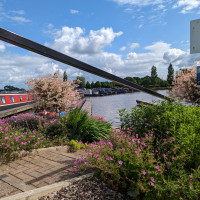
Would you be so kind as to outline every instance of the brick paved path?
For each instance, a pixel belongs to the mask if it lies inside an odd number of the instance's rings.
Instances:
[[[81,150],[74,153],[69,153],[50,149],[49,151],[48,149],[35,155],[29,156],[24,157],[18,160],[10,162],[8,165],[0,165],[0,198],[16,194],[22,192],[45,186],[51,184],[78,176],[82,174],[82,172],[71,172],[70,169],[75,159],[83,156],[85,151]]]

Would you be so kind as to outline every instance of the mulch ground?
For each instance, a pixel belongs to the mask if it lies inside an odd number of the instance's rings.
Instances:
[[[86,200],[130,200],[131,198],[117,191],[110,189],[106,184],[95,177],[91,177],[86,179],[85,179],[65,188],[63,188],[59,191],[51,194],[47,196],[44,196],[38,199],[39,200]]]

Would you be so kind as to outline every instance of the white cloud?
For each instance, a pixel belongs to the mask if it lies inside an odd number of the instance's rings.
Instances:
[[[141,24],[137,27],[140,29],[144,27],[143,26],[145,25]]]
[[[127,50],[126,49],[126,48],[127,47],[123,46],[118,50],[123,51]]]
[[[102,29],[96,31],[92,30],[90,31],[88,36],[84,36],[84,32],[85,33],[83,29],[79,27],[73,28],[67,27],[63,27],[62,30],[57,31],[55,40],[54,40],[53,44],[45,44],[65,53],[87,54],[94,54],[98,53],[103,50],[104,46],[111,45],[111,42],[117,37],[123,34],[122,32],[114,33],[112,28],[100,28]]]
[[[132,50],[140,47],[140,44],[138,43],[132,43],[130,46],[131,51]]]
[[[15,10],[11,11],[12,13],[20,15],[24,15],[25,13],[25,11],[23,10]]]
[[[168,67],[170,62],[175,67],[181,67],[189,65],[193,62],[192,58],[190,54],[179,49],[171,48],[171,44],[159,41],[145,47],[143,47],[146,51],[142,53],[130,52],[123,57],[122,55],[105,51],[104,47],[109,46],[113,43],[114,39],[122,34],[122,32],[114,32],[112,28],[102,28],[95,31],[91,30],[87,35],[84,30],[79,27],[74,28],[64,27],[60,30],[57,30],[53,42],[48,44],[48,46],[91,65],[121,77],[132,76],[137,76],[142,77],[150,74],[151,68],[154,64],[157,68],[158,74],[161,77],[166,77]],[[52,74],[59,68],[62,72],[67,69],[68,76],[73,78],[77,76],[85,76],[86,80],[93,81],[101,79],[95,76],[95,80],[90,77],[94,77],[90,74],[69,66],[56,62],[44,57],[33,54],[23,56],[3,51],[0,55],[0,75],[1,73],[0,85],[10,84],[14,83],[14,85],[21,84],[28,78],[32,76],[34,77],[41,73]]]
[[[155,1],[149,0],[111,0],[121,5],[127,5],[142,6],[146,6],[160,4],[164,1],[162,0],[153,0]]]
[[[199,8],[200,6],[200,1],[198,0],[177,0],[179,1],[175,4],[174,4],[173,8],[180,8],[180,7],[182,8],[181,13],[185,14],[188,13],[192,12],[194,10],[192,9]]]
[[[174,63],[178,65],[180,65],[180,63],[185,59],[183,58],[187,58],[187,54],[189,53],[183,51],[179,49],[173,48],[174,49],[169,49],[168,51],[164,53],[163,58],[167,63]],[[187,64],[186,62],[185,64]]]
[[[80,12],[78,10],[70,9],[70,13],[73,14],[78,14]]]
[[[4,52],[5,50],[5,44],[4,43],[0,41],[0,52]]]
[[[17,16],[11,17],[13,16],[7,16],[8,18],[17,22],[22,23],[31,22],[31,20],[24,18],[26,17]]]

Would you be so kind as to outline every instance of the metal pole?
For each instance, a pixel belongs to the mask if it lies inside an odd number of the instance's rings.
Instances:
[[[93,74],[99,76],[130,88],[134,88],[144,92],[166,100],[172,101],[172,99],[156,92],[147,88],[141,86],[111,74],[93,66],[73,58],[47,47],[23,37],[2,28],[0,28],[0,39],[11,44],[21,47],[28,50],[44,56],[55,60],[74,67]]]

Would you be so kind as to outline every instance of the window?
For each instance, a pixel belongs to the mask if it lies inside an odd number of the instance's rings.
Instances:
[[[24,101],[23,100],[22,96],[19,96],[20,101]]]
[[[26,95],[27,100],[29,100],[29,95]]]
[[[10,99],[13,104],[15,101],[14,96],[10,96]]]
[[[1,104],[5,104],[6,102],[4,95],[3,97],[0,97]]]

